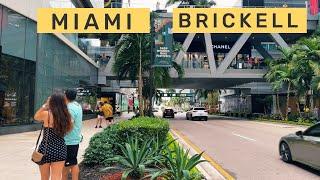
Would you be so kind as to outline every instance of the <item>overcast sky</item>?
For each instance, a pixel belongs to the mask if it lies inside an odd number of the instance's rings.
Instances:
[[[163,9],[164,9],[165,5],[167,1],[167,0],[123,0],[124,5],[125,4],[128,4],[128,1],[131,1],[131,6],[134,7],[144,7],[152,9],[155,9],[156,5],[157,2],[159,1],[160,3],[160,8]],[[242,5],[242,0],[215,0],[216,4],[217,2],[217,7],[234,7],[234,6],[238,7]]]

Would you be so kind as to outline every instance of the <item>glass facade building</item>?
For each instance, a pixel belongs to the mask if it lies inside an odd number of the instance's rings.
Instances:
[[[0,68],[0,126],[28,124],[33,124],[33,115],[36,108],[40,107],[50,94],[57,90],[62,90],[68,88],[77,88],[81,86],[97,85],[97,76],[98,71],[96,67],[54,35],[52,34],[37,34],[36,26],[36,22],[4,6],[0,5],[0,41],[1,45]]]

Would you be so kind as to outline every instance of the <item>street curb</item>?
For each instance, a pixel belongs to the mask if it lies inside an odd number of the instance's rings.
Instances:
[[[217,163],[207,154],[204,152],[201,159],[208,161],[197,165],[197,169],[204,175],[207,180],[234,180],[235,178],[233,177],[226,171]],[[199,154],[203,152],[199,147],[194,144],[185,136],[179,131],[175,129],[171,129],[170,132],[180,145],[181,145],[186,149],[190,149],[190,155]]]

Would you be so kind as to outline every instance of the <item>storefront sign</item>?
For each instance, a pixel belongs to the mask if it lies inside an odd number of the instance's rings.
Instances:
[[[173,33],[307,33],[307,8],[175,8],[173,11]]]
[[[173,42],[172,31],[172,18],[165,16],[168,14],[162,13],[155,13],[154,21],[154,31],[155,29],[154,37],[155,41],[154,42],[154,48],[155,54],[153,66],[156,67],[171,67],[172,65],[172,46]]]
[[[216,45],[212,45],[213,49],[215,50],[219,49],[217,50],[221,49],[226,50],[230,50],[231,49],[230,45],[224,44],[220,44]]]

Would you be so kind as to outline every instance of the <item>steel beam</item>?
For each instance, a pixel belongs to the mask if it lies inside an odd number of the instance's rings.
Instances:
[[[194,33],[189,33],[186,38],[182,46],[183,50],[180,50],[178,54],[175,59],[175,62],[179,64],[181,64],[184,54],[188,49],[190,45],[196,34]]]
[[[234,59],[243,46],[249,38],[251,34],[252,33],[245,33],[243,34],[242,34],[233,46],[220,65],[217,70],[218,75],[219,74],[223,74],[226,71],[228,67]]]
[[[281,47],[284,48],[289,48],[289,46],[284,40],[279,33],[270,33],[270,34],[274,41],[275,42]]]
[[[213,76],[216,71],[216,65],[214,55],[212,44],[211,34],[210,33],[206,33],[204,34],[206,49],[206,51],[208,58],[210,70],[210,72]]]

